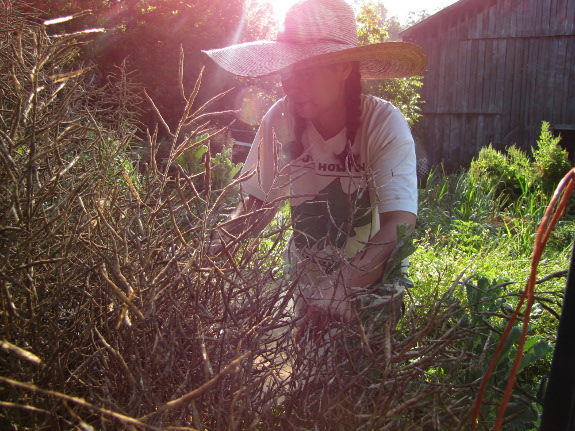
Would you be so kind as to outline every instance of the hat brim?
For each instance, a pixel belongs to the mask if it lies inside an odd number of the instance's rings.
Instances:
[[[321,41],[305,44],[297,44],[280,41],[255,41],[218,49],[203,51],[221,67],[233,74],[246,77],[261,77],[275,74],[290,66],[299,65],[331,64],[340,62],[359,61],[362,79],[375,79],[398,78],[413,76],[421,74],[426,66],[426,56],[422,48],[415,44],[404,42],[388,42],[359,46],[353,46],[331,41]]]

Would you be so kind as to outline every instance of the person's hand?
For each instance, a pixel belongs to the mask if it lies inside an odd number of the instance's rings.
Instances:
[[[350,304],[345,294],[345,286],[329,277],[319,282],[317,287],[313,288],[306,299],[307,306],[306,311],[307,318],[311,321],[318,320],[323,320],[323,315],[327,316],[334,320],[341,321],[349,321],[351,317],[351,311]]]
[[[350,320],[351,316],[351,311],[349,302],[345,299],[335,300],[315,300],[311,298],[307,298],[302,310],[302,314],[298,320],[297,326],[298,328],[296,336],[297,340],[313,340],[317,341],[328,330],[334,321],[342,321],[346,322]]]

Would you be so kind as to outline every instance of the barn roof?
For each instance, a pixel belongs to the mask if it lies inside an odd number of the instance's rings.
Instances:
[[[440,22],[447,17],[455,15],[465,10],[472,4],[477,4],[479,0],[460,0],[444,8],[432,15],[417,23],[405,30],[399,33],[400,37],[405,40],[406,38],[419,31],[426,28],[430,25]],[[483,4],[488,2],[483,0]]]

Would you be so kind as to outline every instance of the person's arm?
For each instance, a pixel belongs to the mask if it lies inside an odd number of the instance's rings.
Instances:
[[[255,237],[264,230],[267,225],[271,222],[277,211],[277,205],[269,204],[251,195],[246,195],[226,220],[213,231],[212,236],[208,250],[211,255],[216,255],[222,252],[224,248],[240,241],[246,237]]]
[[[379,281],[383,275],[387,261],[397,244],[397,225],[408,225],[411,232],[415,227],[417,217],[410,212],[402,211],[393,211],[380,214],[380,230],[370,239],[369,244],[345,265],[328,277],[321,281],[311,295],[307,298],[311,313],[315,312],[314,308],[329,312],[335,317],[345,320],[349,318],[349,304],[346,299],[348,287],[367,287]]]

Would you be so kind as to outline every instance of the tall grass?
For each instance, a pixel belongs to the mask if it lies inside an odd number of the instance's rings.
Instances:
[[[460,277],[463,271],[469,281],[454,292],[454,301],[468,308],[462,314],[468,321],[478,323],[475,336],[468,349],[485,352],[477,357],[479,370],[484,370],[494,351],[494,346],[528,279],[535,234],[550,198],[541,188],[525,188],[511,201],[508,194],[474,183],[466,171],[449,175],[436,168],[429,176],[427,189],[420,191],[421,201],[418,222],[418,249],[411,258],[410,270],[415,283],[413,295],[422,308],[437,299],[437,290],[446,291],[450,281]],[[575,229],[574,217],[567,215],[559,225],[547,246],[538,272],[543,280],[536,288],[537,301],[530,317],[529,347],[533,349],[524,353],[525,366],[520,374],[518,389],[528,396],[529,400],[516,401],[507,413],[512,417],[504,429],[535,429],[542,408],[537,397],[550,367],[555,336],[562,303],[562,297]],[[500,382],[498,387],[497,377],[484,402],[482,413],[483,424],[487,424],[494,419],[495,409],[488,406],[497,404],[514,352],[514,341],[510,339],[499,366]],[[517,327],[510,338],[517,337],[520,331]],[[524,402],[524,410],[513,410]]]
[[[474,184],[466,170],[452,175],[436,168],[430,173],[426,190],[420,190],[420,210],[418,218],[417,238],[418,248],[411,260],[411,270],[414,277],[421,280],[437,279],[438,273],[451,280],[463,269],[470,273],[481,274],[490,278],[508,279],[520,284],[527,279],[535,233],[551,197],[539,190],[527,189],[510,203],[509,195],[497,193],[494,189]],[[567,269],[575,228],[573,215],[568,214],[559,224],[546,250],[540,273],[549,274]]]

